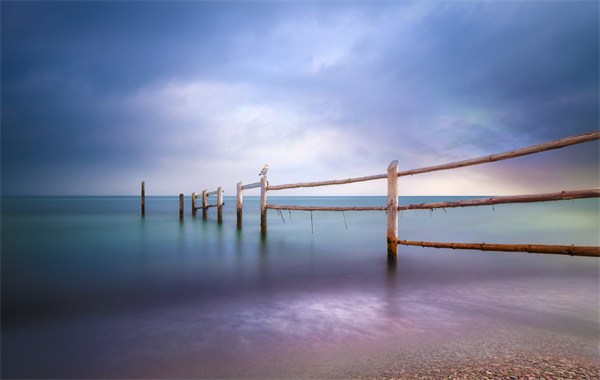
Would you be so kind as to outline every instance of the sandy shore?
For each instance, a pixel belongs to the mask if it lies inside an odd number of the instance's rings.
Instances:
[[[365,345],[300,354],[292,358],[288,355],[280,357],[274,364],[233,376],[239,378],[344,379],[553,379],[600,379],[600,360],[597,337],[576,337],[557,334],[553,335],[529,330],[525,332],[506,331],[482,332],[426,341],[408,339],[401,341]]]
[[[278,348],[271,351],[253,351],[253,355],[246,353],[239,356],[234,355],[225,367],[222,362],[204,357],[190,357],[167,366],[154,366],[149,363],[145,366],[146,372],[133,374],[127,378],[183,379],[408,379],[600,379],[600,354],[597,336],[551,331],[541,328],[478,329],[443,335],[434,332],[399,335],[385,340],[377,338],[331,343],[311,342],[301,347]]]
[[[554,355],[527,353],[516,353],[508,355],[493,355],[475,360],[465,360],[457,362],[440,360],[417,364],[396,365],[389,369],[369,374],[357,374],[352,378],[361,379],[508,379],[600,379],[600,368],[597,361],[582,357],[559,357]]]

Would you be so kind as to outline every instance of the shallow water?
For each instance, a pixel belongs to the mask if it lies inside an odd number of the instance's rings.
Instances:
[[[302,355],[322,357],[340,350],[363,350],[373,346],[432,340],[489,331],[530,332],[571,339],[584,355],[597,356],[599,325],[599,259],[552,255],[432,249],[400,246],[397,266],[387,266],[385,212],[312,212],[305,212],[269,211],[268,235],[261,238],[257,197],[244,197],[244,227],[238,231],[235,221],[235,198],[225,197],[224,224],[216,223],[216,209],[210,209],[208,219],[192,218],[188,196],[184,222],[179,221],[177,197],[146,197],[146,218],[141,218],[139,197],[2,197],[2,378],[241,377],[249,367],[258,369]],[[599,203],[594,199],[551,203],[404,212],[399,221],[400,239],[466,242],[598,245]],[[269,203],[324,206],[385,206],[385,197],[271,197]],[[450,199],[436,197],[399,197],[402,205]]]

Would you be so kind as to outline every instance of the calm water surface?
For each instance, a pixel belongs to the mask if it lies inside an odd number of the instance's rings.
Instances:
[[[269,234],[261,239],[257,197],[244,197],[244,228],[238,231],[235,221],[235,198],[225,197],[224,224],[216,223],[216,209],[211,209],[207,220],[192,217],[187,196],[185,221],[179,222],[177,197],[146,197],[146,217],[141,219],[139,197],[2,197],[2,378],[130,378],[243,377],[248,368],[267,368],[274,361],[388,344],[402,345],[406,341],[424,341],[467,334],[485,334],[490,331],[529,332],[572,339],[586,356],[597,355],[599,324],[599,259],[536,254],[442,250],[400,246],[397,266],[386,265],[386,212],[312,212],[305,212],[269,211]],[[403,212],[399,222],[400,239],[459,242],[599,245],[599,205],[596,199],[537,204]],[[385,206],[385,197],[303,198],[272,198],[272,204],[331,206]],[[400,205],[442,200],[436,197],[400,197]]]

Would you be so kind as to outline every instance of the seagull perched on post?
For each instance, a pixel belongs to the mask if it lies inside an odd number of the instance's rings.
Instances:
[[[259,175],[259,176],[263,176],[267,174],[268,170],[268,165],[265,165],[261,171]]]

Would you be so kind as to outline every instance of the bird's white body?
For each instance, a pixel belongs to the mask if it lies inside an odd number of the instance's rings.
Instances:
[[[259,175],[259,176],[263,176],[267,174],[268,170],[268,165],[265,165],[261,171]]]

